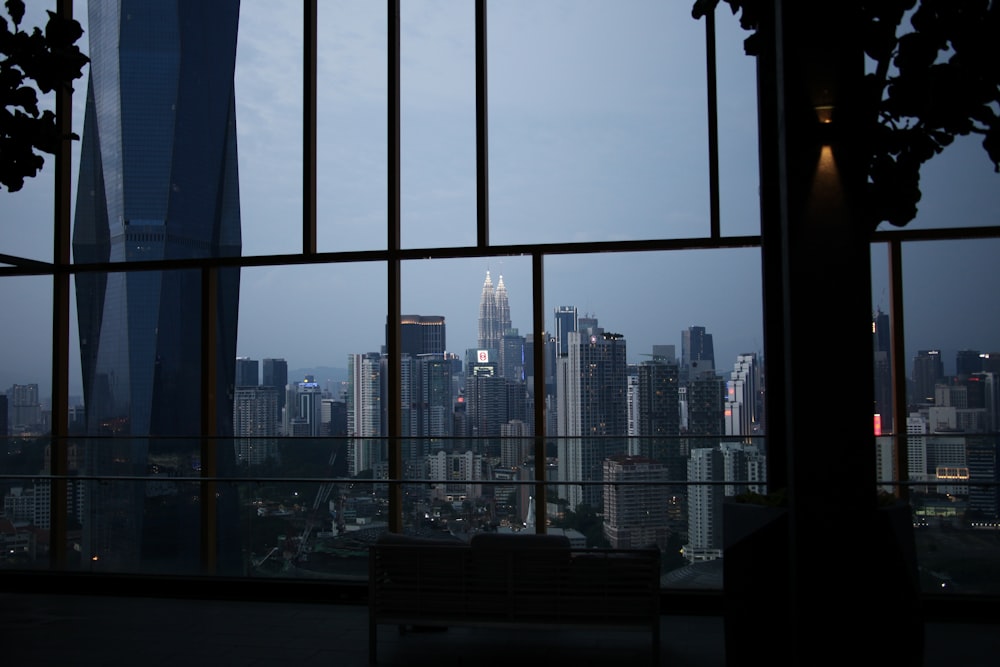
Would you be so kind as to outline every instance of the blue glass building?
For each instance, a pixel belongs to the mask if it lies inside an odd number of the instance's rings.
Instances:
[[[122,262],[239,256],[241,247],[234,85],[239,0],[92,0],[88,4],[91,59],[73,235],[74,262]],[[91,443],[85,463],[92,474],[198,476],[202,421],[201,366],[202,271],[194,267],[171,270],[78,273],[75,280],[88,434],[106,436]],[[101,516],[84,514],[82,549],[85,558],[124,570],[168,562],[172,568],[197,567],[199,545],[197,492],[177,484],[124,484],[99,486],[100,502],[86,502],[87,507],[103,507]],[[217,305],[217,435],[231,437],[240,270],[223,268],[210,302]],[[234,464],[232,446],[219,448],[219,472]],[[226,489],[220,488],[220,509],[228,504]]]

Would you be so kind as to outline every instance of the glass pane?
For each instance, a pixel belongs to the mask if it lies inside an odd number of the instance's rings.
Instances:
[[[996,226],[1000,221],[1000,180],[982,145],[982,138],[979,134],[958,138],[940,154],[936,155],[922,167],[919,184],[921,197],[917,204],[917,217],[904,228],[925,229],[976,226]],[[879,228],[885,230],[898,229],[884,222]]]
[[[716,26],[717,86],[719,149],[720,224],[722,235],[755,235],[760,233],[760,216],[756,70],[757,60],[744,52],[743,42],[751,33],[740,28],[738,18],[721,6],[717,9]]]
[[[712,510],[724,497],[750,490],[765,491],[766,469],[763,404],[762,333],[759,254],[758,250],[556,256],[545,259],[546,303],[563,304],[552,308],[555,363],[554,404],[558,463],[554,503],[564,515],[555,522],[585,533],[591,546],[635,547],[655,543],[670,556],[672,570],[720,558],[722,545],[721,520]],[[677,286],[697,280],[697,297]],[[595,531],[586,518],[596,511],[602,530]],[[687,484],[726,480],[728,485]],[[649,502],[648,513],[632,511]],[[695,570],[712,569],[714,565],[698,565]],[[649,478],[649,486],[634,483]],[[708,580],[720,584],[716,573]]]
[[[0,208],[3,212],[3,221],[0,225],[0,254],[51,262],[53,254],[55,171],[56,163],[55,156],[35,149],[33,155],[42,158],[44,164],[36,175],[25,178],[20,189],[11,193],[6,186],[0,187]],[[25,3],[25,12],[18,30],[29,34],[36,29],[44,30],[48,20],[46,10],[51,8],[45,3]],[[82,78],[73,81],[74,90],[73,129],[79,136],[82,125],[82,103],[86,95],[88,67],[84,67]],[[37,101],[39,114],[55,110],[55,92],[43,93],[36,88]],[[89,53],[88,37],[85,33],[76,43],[83,53]],[[26,112],[25,107],[5,106],[5,113]],[[86,28],[86,19],[78,16],[87,12],[76,10],[76,18]],[[79,149],[79,140],[73,143],[74,161]],[[13,22],[8,20],[8,29],[14,31]],[[12,97],[7,97],[4,104],[11,104]]]
[[[401,2],[401,160],[401,232],[403,247],[434,247],[476,244],[476,110],[474,3],[444,3],[437,1]]]
[[[244,256],[302,252],[302,216],[303,28],[302,3],[292,0],[281,2],[245,2],[240,5],[235,75],[236,124],[238,141],[240,212],[242,224],[242,247]]]
[[[692,19],[689,4],[645,0],[636,2],[534,2],[522,0],[489,5],[489,133],[491,242],[495,244],[705,236],[709,230],[708,168],[704,26]]]
[[[317,244],[322,251],[339,251],[385,249],[387,242],[387,192],[388,144],[387,121],[387,20],[385,3],[318,2],[317,181]]]
[[[13,411],[14,403],[8,397],[8,414],[7,431],[0,432],[0,437],[10,432],[15,434],[38,435],[48,432],[48,419],[42,420],[42,405],[48,411],[50,404],[52,372],[52,277],[5,277],[0,280],[0,299],[5,305],[7,314],[0,330],[0,348],[3,360],[0,364],[0,391],[8,395],[12,387],[34,387],[30,394],[33,398],[24,406],[33,405],[33,409],[23,413]]]

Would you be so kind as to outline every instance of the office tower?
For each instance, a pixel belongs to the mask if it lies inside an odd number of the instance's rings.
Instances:
[[[681,372],[681,379],[683,383],[689,379],[703,372],[715,370],[715,365],[714,351],[712,334],[707,333],[705,327],[699,326],[692,326],[682,331]]]
[[[10,435],[9,424],[9,417],[8,398],[6,394],[0,394],[0,438]]]
[[[452,415],[454,399],[453,388],[453,361],[442,355],[425,355],[416,358],[416,375],[417,435],[423,438],[432,438],[447,437],[453,435],[453,420]]]
[[[322,414],[322,404],[323,392],[313,376],[307,376],[302,381],[291,383],[286,394],[289,400],[285,416],[285,428],[284,435],[296,437],[317,437],[323,435]]]
[[[255,387],[260,385],[259,362],[256,360],[244,357],[237,357],[236,362],[235,387]]]
[[[616,455],[603,460],[603,505],[604,509],[603,534],[613,548],[644,548],[655,545],[662,549],[666,547],[668,535],[668,512],[670,493],[668,487],[662,483],[668,479],[665,466],[643,457]]]
[[[502,274],[499,278],[497,286],[493,286],[489,271],[487,271],[482,290],[479,312],[477,345],[479,349],[490,350],[497,354],[500,349],[502,336],[511,326],[509,300],[506,287],[503,282]]]
[[[383,433],[382,422],[382,386],[381,357],[379,353],[372,352],[363,354],[352,354],[348,356],[348,390],[346,398],[347,426],[347,434],[350,439],[347,452],[348,475],[355,476],[365,470],[370,470],[378,463],[384,461],[386,452],[381,439]]]
[[[499,437],[501,433],[501,425],[509,421],[509,399],[508,382],[504,378],[494,375],[474,375],[466,378],[466,383],[464,395],[468,430],[466,434],[469,438],[482,438],[483,440],[472,443],[476,452],[499,455]]]
[[[936,384],[944,378],[944,370],[940,350],[933,349],[931,350],[919,350],[913,360],[912,379],[913,394],[910,401],[911,404],[928,404],[933,403]]]
[[[238,386],[235,390],[233,419],[236,457],[238,462],[253,465],[259,465],[277,456],[277,436],[279,432],[278,414],[277,407],[279,394],[284,393],[273,387],[257,386]]]
[[[983,355],[977,350],[959,350],[956,354],[956,375],[960,377],[964,377],[983,371]]]
[[[985,413],[985,427],[988,432],[997,432],[1000,428],[1000,373],[992,372],[981,372],[970,376],[967,381],[970,390],[976,397],[976,408],[981,406]]]
[[[724,412],[724,431],[726,435],[744,436],[744,442],[752,442],[752,436],[761,435],[761,427],[758,413],[761,377],[755,353],[739,354],[726,385],[726,394]]]
[[[687,465],[687,480],[692,483],[687,493],[688,511],[688,542],[684,547],[684,556],[690,562],[714,560],[722,556],[723,539],[722,532],[722,509],[724,498],[724,487],[716,482],[724,481],[725,465],[723,454],[719,447],[692,449]],[[714,484],[697,484],[697,482],[711,482]]]
[[[501,337],[499,367],[501,376],[513,381],[524,383],[525,379],[525,337],[520,335],[517,328],[508,328]]]
[[[1000,480],[1000,470],[997,465],[997,448],[995,438],[989,437],[970,437],[966,445],[966,452],[970,483],[969,490],[968,507],[970,518],[993,522],[1000,517],[1000,492],[997,485]]]
[[[931,490],[936,494],[964,497],[969,494],[969,471],[967,455],[967,443],[968,437],[964,435],[956,435],[936,434],[932,432],[926,439],[928,475],[938,484]]]
[[[578,330],[578,315],[576,306],[560,306],[554,310],[554,337],[558,344],[557,355],[564,356],[568,353],[568,347],[569,341],[568,334]]]
[[[264,358],[262,364],[262,378],[261,385],[267,387],[272,387],[278,390],[278,398],[276,419],[278,424],[283,424],[282,414],[286,403],[286,388],[288,384],[288,365],[286,360],[281,358]]]
[[[989,372],[1000,375],[1000,353],[993,352],[995,353],[983,353],[980,355],[982,367],[982,372]]]
[[[893,411],[892,400],[891,351],[891,341],[890,320],[888,315],[878,310],[873,319],[873,348],[874,392],[875,403],[873,407],[874,414],[879,416],[882,431],[888,433],[893,431],[892,416]]]
[[[466,349],[465,376],[484,375],[500,375],[498,356],[498,352],[483,348],[478,349]]]
[[[400,352],[415,358],[423,354],[434,354],[443,355],[446,349],[446,328],[444,316],[401,315],[401,326]]]
[[[128,272],[127,262],[239,256],[241,248],[234,86],[239,1],[225,0],[207,3],[179,0],[155,2],[89,2],[90,65],[73,235],[74,261],[123,263],[122,271],[75,275],[82,375],[89,434],[117,436],[94,447],[89,456],[88,475],[146,474],[150,456],[156,454],[161,468],[181,477],[198,476],[200,445],[196,438],[176,438],[202,435],[202,272],[198,268]],[[151,567],[196,571],[200,566],[198,493],[174,484],[155,486],[136,483],[95,487],[83,531],[83,550],[90,567],[124,570]],[[218,436],[231,437],[240,270],[222,267],[210,285],[216,322],[215,419]],[[218,494],[218,558],[221,572],[240,567],[234,495],[228,486]],[[218,450],[217,471],[224,476],[236,464],[230,446]]]
[[[9,417],[11,426],[18,432],[32,432],[38,429],[42,422],[42,411],[39,396],[38,384],[14,384],[7,392],[9,402]]]
[[[560,494],[573,510],[582,502],[597,508],[602,501],[601,486],[593,484],[582,485],[574,482],[595,482],[601,480],[603,460],[608,456],[627,453],[627,424],[628,420],[626,342],[621,334],[607,332],[598,326],[569,333],[568,355],[557,360],[558,444]]]

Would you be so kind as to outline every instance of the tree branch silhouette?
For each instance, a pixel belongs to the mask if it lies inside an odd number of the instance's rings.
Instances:
[[[0,17],[0,87],[0,187],[14,193],[23,187],[25,179],[36,176],[44,165],[44,157],[38,152],[55,154],[61,141],[66,138],[58,132],[55,113],[50,110],[40,110],[38,92],[45,94],[64,86],[72,87],[72,81],[81,77],[83,67],[90,61],[74,43],[84,34],[79,22],[62,18],[49,10],[44,32],[37,26],[29,32],[20,29],[25,11],[24,0],[5,0],[8,17]],[[70,139],[80,139],[74,132]]]
[[[1000,50],[996,36],[1000,34],[1000,3],[989,0],[864,0],[860,3],[862,22],[858,34],[844,39],[861,39],[865,54],[874,61],[874,68],[864,75],[867,127],[862,141],[867,153],[866,223],[873,231],[882,221],[901,228],[916,217],[920,198],[920,168],[960,136],[978,135],[996,173],[1000,171],[1000,67]],[[734,16],[738,14],[741,28],[753,32],[744,42],[746,55],[759,55],[760,2],[767,0],[695,0],[691,15],[697,20],[714,11],[721,1],[728,3]]]

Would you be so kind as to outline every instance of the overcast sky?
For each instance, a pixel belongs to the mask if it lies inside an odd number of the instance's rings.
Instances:
[[[489,166],[491,243],[498,244],[709,236],[709,208],[704,23],[690,18],[690,0],[507,0],[489,3]],[[476,232],[474,2],[451,0],[405,0],[402,4],[402,243],[408,248],[474,245]],[[762,350],[759,252],[753,249],[550,258],[545,263],[547,329],[554,307],[571,304],[627,338],[629,361],[640,361],[655,343],[680,345],[681,330],[696,324],[713,333],[719,370],[729,372],[737,354]],[[321,0],[319,7],[318,241],[321,252],[386,248],[386,3],[367,0]],[[244,256],[301,251],[302,17],[298,0],[244,0],[241,11],[236,78],[237,120]],[[255,358],[284,357],[292,369],[316,366],[345,367],[348,353],[377,351],[384,341],[386,273],[384,263],[245,269],[242,278],[238,355]],[[996,266],[1000,244],[995,241],[914,247],[905,253],[907,355],[936,346],[951,367],[957,349],[1000,351],[1000,302]],[[721,207],[723,235],[756,234],[759,228],[754,61],[742,53],[745,34],[724,5],[718,20]],[[479,296],[486,270],[503,277],[510,296],[513,327],[531,332],[531,258],[412,261],[403,266],[403,312],[446,316],[448,349],[460,353],[475,346]],[[918,227],[1000,224],[1000,180],[975,138],[952,146],[925,169]],[[45,277],[0,280],[5,316],[0,332],[0,390],[16,383],[50,386],[51,281]],[[51,158],[44,173],[16,193],[0,193],[0,253],[49,261],[52,256]],[[876,247],[874,304],[888,310],[883,251]],[[80,394],[74,316],[71,343],[71,394]],[[79,80],[74,99],[74,124],[81,133],[86,82]],[[47,3],[31,1],[25,24],[39,24]],[[74,12],[86,28],[86,2],[77,1]]]

